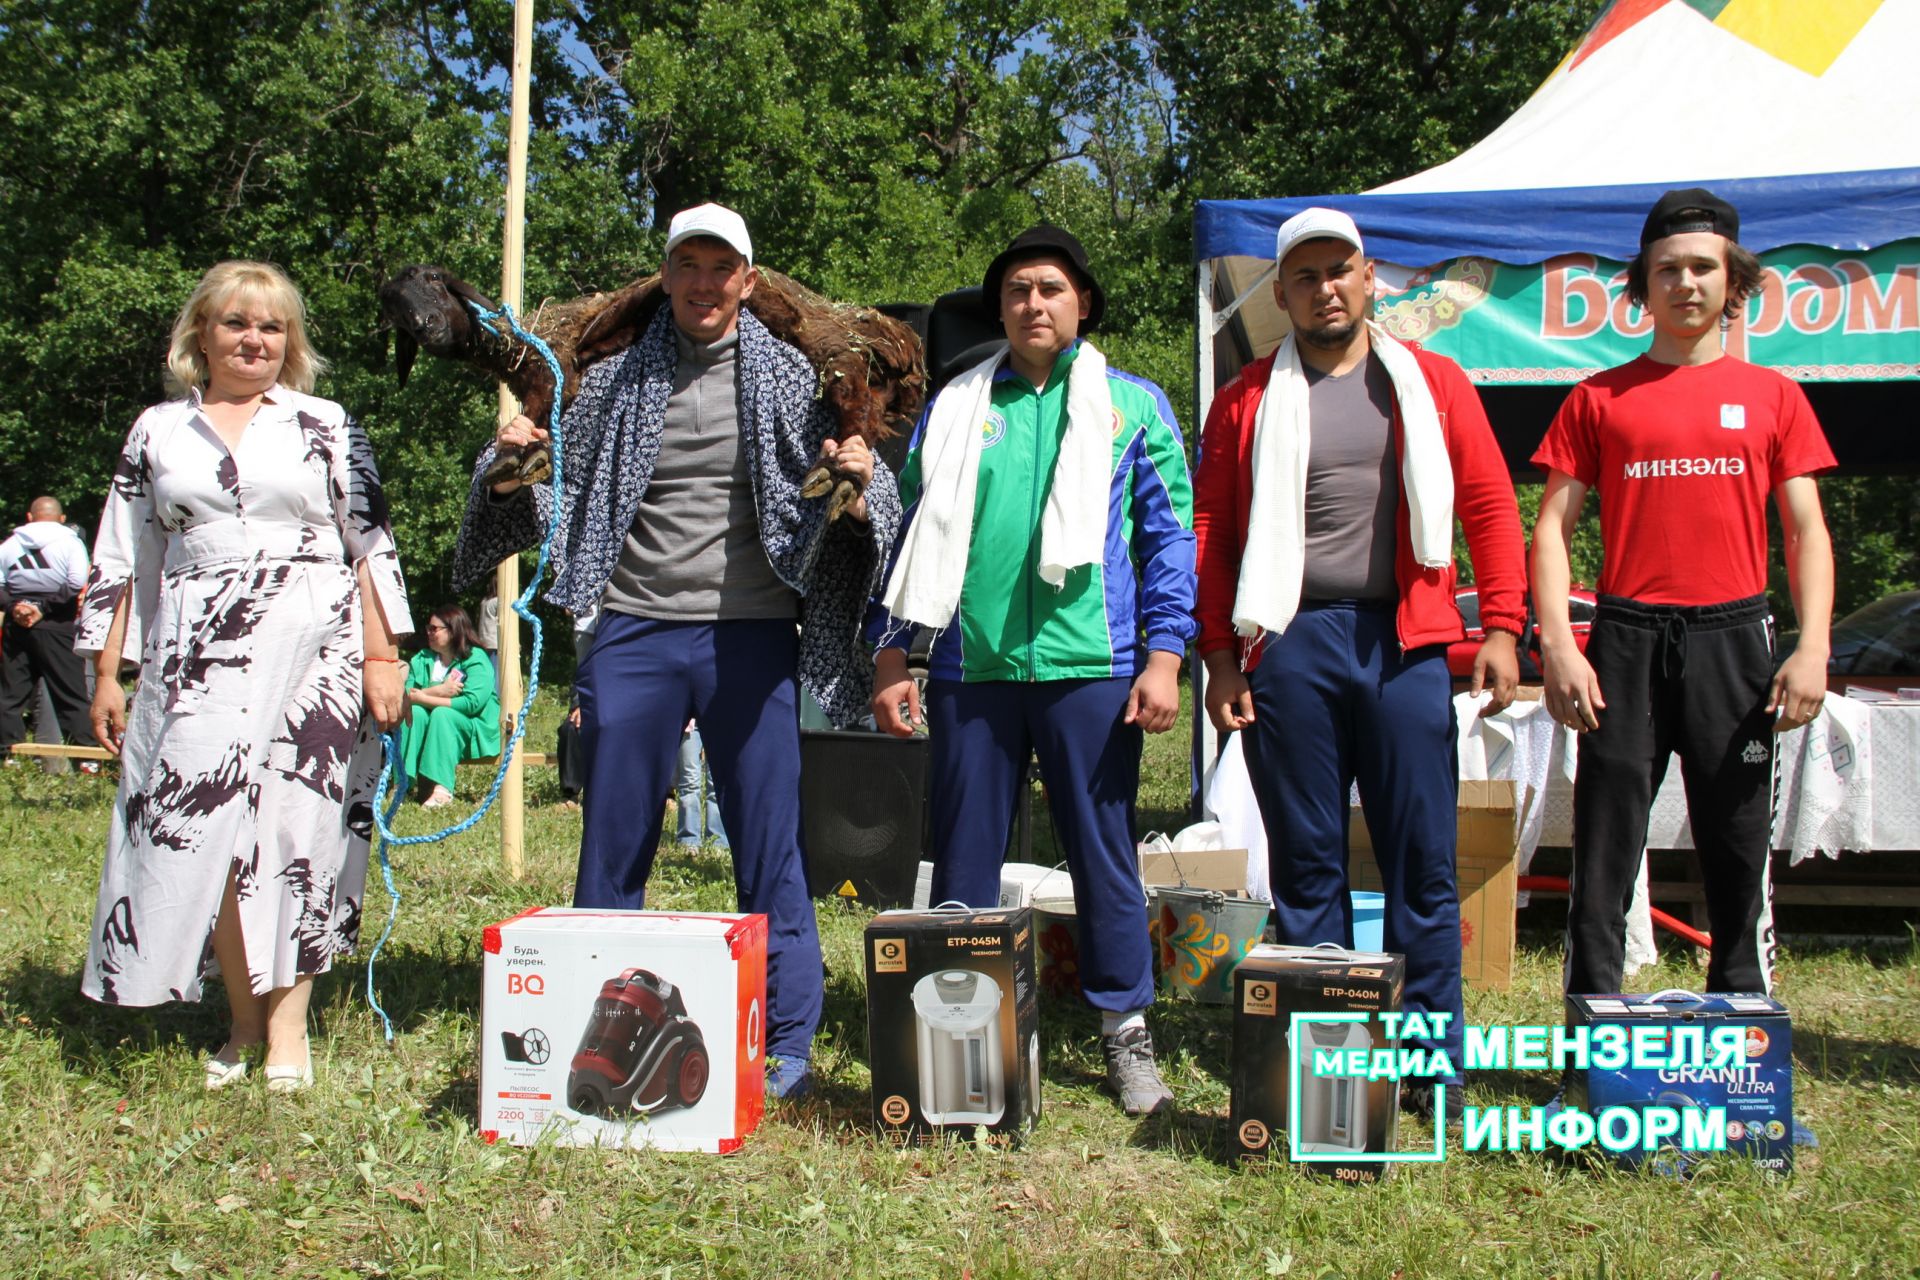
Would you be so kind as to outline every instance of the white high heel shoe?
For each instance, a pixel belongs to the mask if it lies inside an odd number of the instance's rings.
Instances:
[[[285,1094],[298,1092],[311,1087],[314,1081],[310,1037],[306,1046],[304,1062],[300,1066],[270,1064],[263,1068],[268,1092]]]
[[[207,1057],[203,1060],[204,1078],[203,1084],[206,1091],[220,1091],[240,1082],[248,1072],[248,1051],[258,1046],[248,1045],[235,1050],[239,1055],[237,1059],[230,1061],[220,1056],[220,1052],[225,1052],[226,1048]]]

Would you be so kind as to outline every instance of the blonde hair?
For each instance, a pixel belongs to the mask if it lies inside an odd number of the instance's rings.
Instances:
[[[205,273],[174,321],[164,377],[169,394],[182,398],[194,389],[205,389],[210,374],[202,346],[201,328],[235,301],[260,305],[286,326],[285,360],[278,380],[283,387],[310,394],[318,378],[327,372],[327,361],[308,344],[305,325],[306,308],[299,290],[279,268],[264,262],[237,260],[218,263]]]

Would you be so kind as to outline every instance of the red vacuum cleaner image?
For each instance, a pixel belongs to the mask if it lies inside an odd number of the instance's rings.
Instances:
[[[688,1017],[684,998],[674,986],[650,971],[634,966],[604,984],[572,1061],[567,1090],[568,1106],[579,1114],[609,1117],[632,1112],[652,1112],[695,1105],[703,1095],[710,1076],[710,1059],[700,1028]]]

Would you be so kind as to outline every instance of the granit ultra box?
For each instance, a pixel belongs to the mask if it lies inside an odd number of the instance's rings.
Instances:
[[[1731,1025],[1744,1028],[1745,1067],[1720,1067],[1690,1062],[1609,1070],[1594,1065],[1570,1072],[1566,1102],[1596,1116],[1610,1107],[1724,1110],[1726,1152],[1748,1156],[1760,1167],[1785,1173],[1793,1167],[1793,1078],[1790,1016],[1783,1005],[1764,994],[1699,994],[1671,990],[1653,995],[1577,995],[1568,997],[1568,1026],[1618,1024],[1632,1034],[1635,1027],[1699,1027],[1705,1040],[1713,1028]],[[1662,1173],[1683,1174],[1710,1152],[1683,1150],[1677,1143],[1649,1152],[1639,1147],[1614,1154],[1629,1167],[1647,1162]]]
[[[865,934],[869,1046],[875,1119],[882,1134],[907,1139],[922,1138],[946,1129],[979,1127],[1014,1138],[1029,1131],[1041,1111],[1032,911],[1017,909],[885,911],[870,921]]]
[[[1376,1014],[1399,1011],[1404,981],[1404,959],[1399,955],[1266,945],[1255,946],[1235,969],[1231,1103],[1232,1151],[1239,1160],[1292,1160],[1288,1125],[1295,1057],[1316,1048],[1372,1050],[1394,1048]],[[1312,1155],[1351,1154],[1351,1160],[1301,1162],[1305,1167],[1350,1182],[1377,1182],[1395,1166],[1389,1161],[1367,1158],[1396,1150],[1398,1081],[1316,1077],[1302,1057],[1299,1150]],[[1301,1024],[1308,1046],[1291,1042],[1294,1013],[1365,1012],[1368,1021]]]
[[[565,1145],[599,1145],[726,1153],[737,1149],[764,1114],[767,921],[765,915],[718,915],[542,908],[485,929],[479,1127],[486,1140],[528,1145],[547,1138]]]

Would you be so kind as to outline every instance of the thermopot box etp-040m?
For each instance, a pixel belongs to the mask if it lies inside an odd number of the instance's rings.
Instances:
[[[1396,1149],[1398,1082],[1313,1073],[1313,1051],[1371,1051],[1392,1047],[1377,1014],[1400,1011],[1405,962],[1401,955],[1267,945],[1255,946],[1234,970],[1234,1027],[1231,1066],[1231,1149],[1239,1159],[1290,1160],[1296,1147],[1302,1157],[1352,1156],[1351,1160],[1312,1159],[1304,1167],[1350,1182],[1376,1182],[1394,1167],[1378,1157]],[[1364,1013],[1366,1021],[1295,1021],[1295,1014]],[[1298,1132],[1289,1134],[1294,1083],[1299,1089]]]

